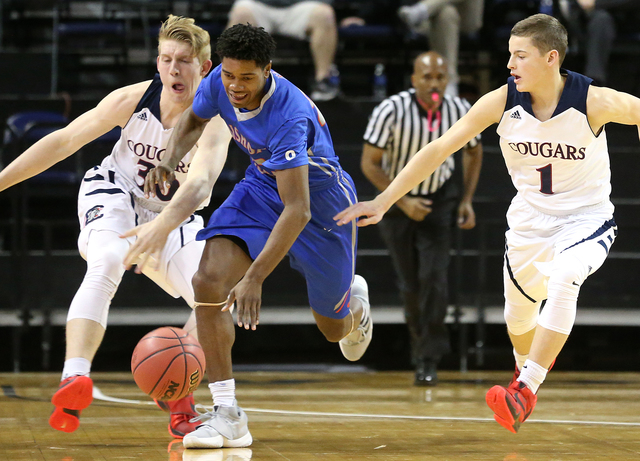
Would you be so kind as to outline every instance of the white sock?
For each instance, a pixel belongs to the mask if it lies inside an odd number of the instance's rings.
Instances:
[[[62,374],[61,381],[75,375],[90,376],[91,362],[84,358],[79,357],[75,357],[67,360],[64,362],[64,366]]]
[[[530,354],[525,354],[521,355],[516,352],[515,348],[514,347],[513,352],[518,370],[521,371],[523,367],[525,362],[528,358]]]
[[[527,359],[524,364],[523,368],[521,369],[521,373],[517,381],[523,382],[534,394],[537,393],[539,387],[545,379],[547,374],[548,370],[536,363],[529,359]]]
[[[220,381],[209,384],[209,388],[211,392],[213,399],[213,404],[219,406],[235,406],[235,379],[232,378],[224,381]]]

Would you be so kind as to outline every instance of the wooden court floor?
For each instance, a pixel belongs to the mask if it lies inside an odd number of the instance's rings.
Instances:
[[[554,370],[539,393],[538,406],[518,434],[512,434],[495,423],[484,401],[485,391],[494,384],[507,382],[511,376],[506,372],[441,372],[441,384],[431,389],[413,387],[411,372],[241,372],[236,374],[238,400],[247,412],[254,441],[250,449],[184,450],[180,442],[173,442],[166,430],[167,416],[139,391],[128,373],[93,373],[97,396],[92,405],[83,412],[80,429],[70,435],[50,429],[47,421],[52,408],[49,400],[57,385],[59,373],[0,374],[3,393],[0,399],[0,460],[67,461],[135,460],[154,461],[260,461],[441,460],[542,461],[565,460],[640,460],[640,373],[566,373]],[[196,392],[196,402],[209,404],[211,400],[205,385]]]

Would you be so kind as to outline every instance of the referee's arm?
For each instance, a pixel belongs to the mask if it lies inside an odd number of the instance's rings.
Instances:
[[[382,167],[382,161],[384,150],[365,141],[361,161],[361,169],[366,178],[380,191],[384,191],[392,181]],[[432,210],[431,206],[432,202],[431,200],[419,197],[411,197],[406,195],[397,201],[396,204],[409,218],[415,221],[422,221]]]

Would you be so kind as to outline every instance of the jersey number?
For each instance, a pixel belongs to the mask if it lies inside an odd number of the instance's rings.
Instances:
[[[540,174],[540,191],[544,194],[549,194],[549,195],[554,193],[552,187],[553,183],[552,182],[552,164],[549,164],[541,168],[536,169]]]
[[[167,194],[163,194],[162,190],[160,185],[156,184],[155,190],[155,194],[157,198],[163,201],[170,201],[173,196],[176,192],[179,186],[179,183],[177,179],[174,179],[169,188]],[[155,164],[142,160],[138,160],[138,176],[142,178],[143,184],[146,177],[151,169],[155,168]],[[144,186],[139,186],[141,190],[144,190]]]

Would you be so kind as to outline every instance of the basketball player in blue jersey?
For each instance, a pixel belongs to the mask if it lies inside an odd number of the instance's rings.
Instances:
[[[336,215],[337,224],[344,225],[363,215],[358,225],[364,226],[378,222],[391,205],[417,185],[451,154],[489,126],[497,122],[501,149],[517,193],[507,213],[506,249],[504,263],[505,318],[516,361],[516,373],[508,387],[495,386],[488,391],[486,399],[497,423],[515,433],[535,408],[538,389],[563,346],[574,324],[580,287],[603,263],[617,234],[612,205],[609,199],[611,188],[605,125],[612,122],[640,127],[640,99],[608,88],[592,86],[590,78],[560,68],[567,48],[567,31],[554,17],[538,13],[517,23],[510,33],[508,66],[512,74],[507,84],[483,97],[441,137],[420,150],[383,193],[371,201],[357,204]],[[546,299],[545,308],[540,312],[541,302]]]
[[[200,417],[201,425],[182,440],[185,448],[245,447],[252,443],[245,413],[237,406],[230,351],[236,337],[230,307],[237,305],[237,325],[254,331],[259,323],[262,283],[287,254],[292,266],[305,276],[310,304],[317,326],[329,341],[338,343],[347,360],[359,360],[371,341],[372,326],[366,281],[354,273],[357,230],[355,224],[337,227],[332,218],[340,210],[357,201],[354,184],[339,164],[325,120],[313,102],[296,87],[271,69],[271,57],[276,44],[265,29],[239,24],[226,30],[218,39],[216,51],[222,62],[201,83],[191,108],[182,116],[170,141],[165,158],[146,178],[145,189],[152,193],[157,186],[171,182],[176,165],[194,144],[211,118],[220,114],[237,144],[252,158],[244,179],[238,183],[228,198],[213,214],[207,227],[196,237],[206,243],[199,269],[193,280],[199,339],[205,353],[214,409]],[[140,261],[136,270],[144,269],[146,260],[160,253],[167,235],[207,197],[215,182],[215,174],[191,195],[179,190],[171,203],[159,216],[156,222],[137,227],[123,236],[139,236],[125,259],[125,265]]]
[[[80,414],[92,401],[91,363],[104,337],[110,303],[124,274],[123,259],[131,242],[120,238],[120,234],[139,223],[154,219],[170,200],[177,187],[189,189],[216,159],[216,149],[228,149],[229,136],[208,137],[213,143],[202,141],[197,152],[193,148],[178,167],[176,180],[164,194],[148,197],[144,194],[144,175],[159,162],[172,132],[183,111],[191,105],[199,83],[212,67],[209,34],[188,18],[170,16],[160,28],[157,66],[159,74],[154,79],[117,89],[107,96],[93,109],[78,117],[66,127],[43,138],[27,150],[0,173],[0,191],[40,173],[117,126],[122,127],[121,137],[110,154],[97,166],[88,171],[83,179],[78,198],[78,215],[81,227],[78,245],[81,255],[88,261],[86,274],[70,306],[66,326],[66,355],[60,387],[52,399],[55,409],[49,420],[51,426],[59,431],[72,432],[78,428]],[[204,227],[200,216],[188,216],[168,239],[154,271],[149,268],[143,273],[174,297],[181,297],[193,307],[194,297],[191,280],[197,269],[204,245],[195,240],[196,233]],[[173,437],[179,438],[196,427],[188,420],[197,415],[193,408],[193,396],[159,405],[171,413],[169,431]],[[195,334],[195,318],[192,314],[184,329]],[[224,125],[218,117],[209,129]]]

